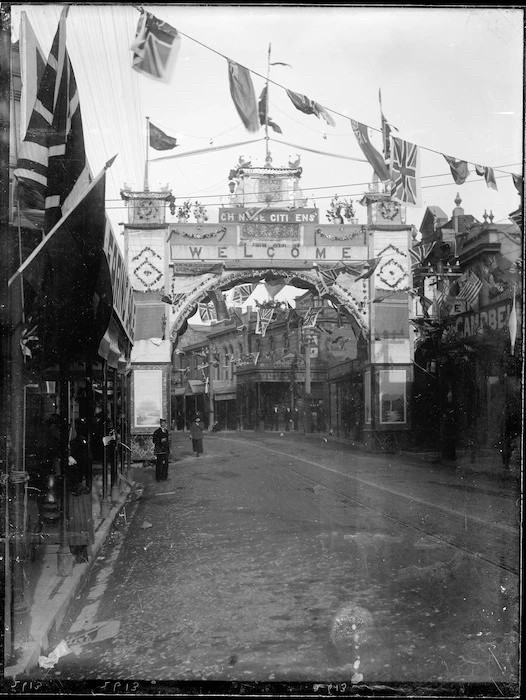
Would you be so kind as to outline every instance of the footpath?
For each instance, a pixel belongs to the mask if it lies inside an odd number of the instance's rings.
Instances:
[[[71,603],[88,579],[88,575],[117,519],[121,516],[126,517],[126,508],[138,494],[133,490],[143,488],[133,482],[122,482],[120,492],[112,494],[112,503],[108,515],[102,519],[100,504],[100,487],[94,487],[93,499],[95,535],[88,562],[75,564],[71,575],[59,576],[57,569],[58,544],[41,545],[38,557],[39,574],[32,586],[31,602],[24,625],[24,633],[17,636],[15,628],[14,662],[4,669],[4,678],[8,681],[23,677],[31,677],[31,669],[37,666],[39,658],[48,649],[50,636],[59,629]],[[383,454],[394,461],[424,466],[430,464],[442,464],[445,468],[479,481],[490,481],[505,488],[518,488],[521,484],[521,463],[516,459],[505,471],[496,450],[480,450],[474,455],[466,451],[458,450],[456,462],[444,462],[435,451],[409,451]],[[325,433],[310,433],[292,432],[295,437],[301,440],[338,442],[357,452],[372,454],[361,445],[350,439]],[[175,433],[172,438],[175,445],[186,444],[187,433]],[[242,431],[235,434],[254,434],[253,431]]]
[[[27,601],[30,607],[26,613],[15,613],[14,628],[14,646],[11,665],[4,667],[4,679],[16,680],[38,665],[39,658],[49,646],[49,640],[54,631],[59,629],[71,603],[88,579],[88,573],[99,554],[117,518],[122,515],[127,504],[135,495],[134,490],[123,481],[120,489],[115,489],[112,496],[108,514],[102,517],[100,481],[94,481],[92,499],[94,530],[94,543],[89,547],[89,561],[74,564],[70,575],[63,576],[58,574],[58,542],[43,543],[36,548],[35,561],[28,565],[36,569],[33,576],[28,576]]]

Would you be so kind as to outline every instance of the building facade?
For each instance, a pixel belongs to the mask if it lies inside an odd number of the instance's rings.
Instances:
[[[417,248],[422,253],[414,271],[414,282],[420,289],[415,305],[415,325],[418,330],[415,352],[415,432],[419,445],[440,448],[443,454],[454,458],[455,448],[471,450],[474,460],[480,450],[491,450],[506,464],[508,460],[510,434],[521,424],[522,368],[522,231],[515,222],[495,224],[491,214],[484,213],[482,222],[464,213],[458,195],[451,219],[435,207],[428,209],[421,226],[422,239]]]

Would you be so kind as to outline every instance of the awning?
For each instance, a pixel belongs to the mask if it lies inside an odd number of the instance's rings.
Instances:
[[[200,394],[204,393],[205,385],[203,381],[199,380],[187,380],[188,388],[188,393],[193,394]]]
[[[236,393],[226,393],[224,394],[214,394],[214,399],[217,401],[232,400],[236,400]]]
[[[180,396],[184,395],[186,391],[185,387],[178,387],[171,389],[171,394],[175,396]]]
[[[119,361],[121,357],[121,353],[117,339],[112,331],[111,327],[107,329],[107,330],[99,344],[98,352],[99,356],[105,359],[110,367],[117,369],[119,369]]]

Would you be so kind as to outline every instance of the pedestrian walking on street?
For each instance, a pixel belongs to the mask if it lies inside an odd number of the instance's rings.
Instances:
[[[152,436],[152,439],[154,443],[154,453],[156,457],[156,481],[163,481],[168,479],[168,460],[170,451],[169,438],[169,434],[166,425],[166,419],[160,419],[160,427],[155,430]]]
[[[204,424],[201,417],[201,413],[197,413],[195,418],[190,427],[190,438],[192,441],[193,453],[194,451],[196,457],[199,457],[203,452],[203,436]]]

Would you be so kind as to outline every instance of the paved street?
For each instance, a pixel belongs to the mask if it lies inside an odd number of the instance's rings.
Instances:
[[[415,688],[452,683],[489,683],[499,697],[517,680],[520,494],[512,485],[491,481],[482,475],[461,475],[444,466],[412,463],[398,456],[366,454],[329,439],[290,434],[246,432],[205,435],[204,456],[194,458],[188,437],[175,436],[175,463],[170,464],[169,481],[156,484],[152,468],[135,468],[133,478],[145,484],[143,498],[128,505],[63,626],[51,641],[48,653],[63,639],[74,650],[50,669],[36,669],[31,677],[50,680],[85,679],[298,682],[383,685],[406,683]]]

